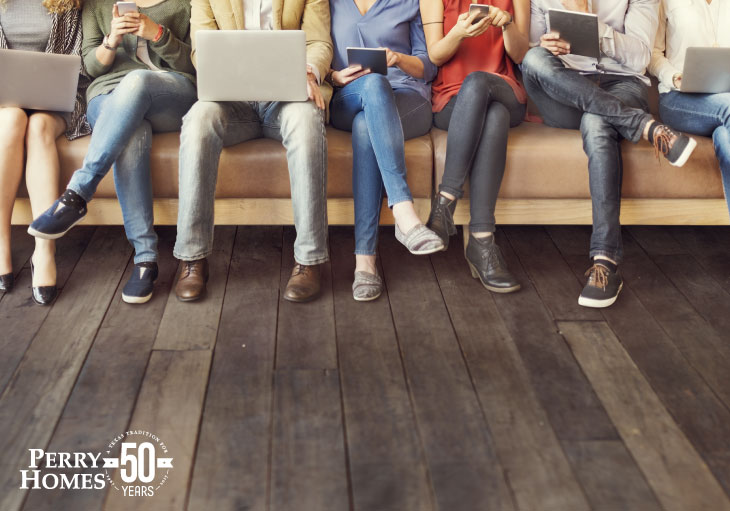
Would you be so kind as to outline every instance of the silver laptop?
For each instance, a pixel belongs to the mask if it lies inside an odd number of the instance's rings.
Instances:
[[[207,30],[198,32],[196,38],[196,51],[198,99],[202,101],[306,101],[308,97],[306,81],[306,39],[304,31],[274,30],[257,31],[249,30]]]
[[[698,93],[725,93],[730,92],[730,48],[702,47],[689,47],[686,52],[681,87],[681,92]]]
[[[65,112],[72,112],[74,108],[82,59],[78,56],[54,54],[30,51],[0,49],[0,106],[11,106],[29,109]]]

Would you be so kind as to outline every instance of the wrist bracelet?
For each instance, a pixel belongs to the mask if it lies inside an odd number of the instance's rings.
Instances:
[[[110,51],[115,51],[115,48],[109,45],[108,40],[108,35],[105,35],[102,42],[102,46],[106,49]]]
[[[164,33],[164,27],[163,25],[159,25],[159,28],[157,33],[155,37],[152,41],[153,43],[157,43],[162,37]]]

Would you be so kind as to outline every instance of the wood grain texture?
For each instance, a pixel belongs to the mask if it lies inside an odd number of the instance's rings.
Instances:
[[[621,224],[626,225],[729,225],[726,202],[721,199],[623,199],[621,206]],[[590,199],[499,199],[496,208],[497,224],[586,225],[592,224],[591,203]],[[294,225],[290,199],[217,199],[215,205],[215,217],[217,225]],[[121,211],[116,199],[95,199],[93,208],[84,220],[85,225],[117,225],[122,223]],[[353,198],[328,198],[328,216],[330,225],[354,225]],[[175,225],[177,221],[177,199],[154,199],[155,224],[160,225]],[[28,225],[32,220],[28,199],[16,199],[12,220],[13,225]],[[469,221],[469,199],[459,200],[454,218],[457,225],[467,225]],[[420,217],[425,221],[430,209],[430,199],[414,198],[414,204]],[[381,218],[381,225],[393,225],[393,216],[384,203]]]
[[[51,308],[38,306],[32,301],[31,294],[32,278],[30,268],[21,270],[16,278],[15,289],[0,302],[0,347],[0,393],[4,389],[23,355],[45,320]],[[76,228],[57,242],[57,286],[61,291],[88,244],[96,228]]]
[[[666,511],[718,511],[730,509],[730,500],[701,458],[681,431],[613,333],[604,322],[559,322],[559,328],[601,399],[625,443],[637,461]]]
[[[356,302],[352,297],[352,285],[354,266],[354,240],[351,229],[338,228],[332,230],[331,237],[333,288],[343,409],[346,428],[349,465],[354,508],[359,511],[393,511],[412,510],[427,511],[435,509],[430,483],[401,361],[387,293],[373,302]]]
[[[153,351],[145,375],[129,426],[129,431],[147,431],[157,436],[169,449],[164,456],[158,448],[157,456],[172,457],[173,468],[169,470],[169,478],[153,497],[136,497],[124,496],[123,491],[108,486],[104,511],[128,511],[132,506],[137,511],[176,511],[185,509],[186,499],[205,393],[212,353],[206,350],[185,351]],[[121,488],[122,483],[117,470],[113,477],[117,486]]]
[[[217,227],[215,231],[213,252],[208,259],[210,277],[205,294],[198,300],[193,302],[182,302],[177,299],[174,290],[170,293],[154,346],[155,350],[189,350],[194,349],[211,350],[215,343],[228,276],[228,272],[235,235],[236,227]]]
[[[29,465],[28,449],[47,446],[70,393],[130,257],[131,249],[117,227],[97,230],[72,275],[65,284],[64,289],[50,311],[0,398],[0,450],[3,454],[0,464],[0,510],[13,511],[21,507],[26,492],[18,489],[18,470]]]
[[[121,298],[121,289],[131,274],[134,264],[131,259],[101,326],[48,447],[51,452],[72,452],[76,451],[103,452],[114,436],[127,429],[149,359],[154,340],[177,269],[177,262],[172,255],[175,233],[173,228],[162,228],[160,233],[158,266],[159,274],[152,299],[144,305],[132,305],[124,303]],[[105,496],[104,491],[81,491],[45,490],[31,492],[24,507],[26,511],[101,510]],[[71,475],[77,471],[66,469],[57,472]]]
[[[453,249],[444,254],[431,256],[440,287],[463,352],[483,410],[493,437],[498,458],[509,476],[508,483],[513,492],[518,509],[531,510],[555,511],[591,509],[544,411],[533,391],[528,375],[518,351],[495,306],[491,295],[472,277],[460,251]]]
[[[284,299],[283,295],[295,263],[293,246],[296,235],[295,228],[287,227],[284,231],[281,266],[276,356],[276,369],[336,369],[337,365],[335,322],[333,305],[331,267],[329,262],[320,265],[321,278],[320,282],[321,290],[318,297],[307,303],[295,303]]]
[[[302,511],[319,511],[324,509],[345,510],[350,508],[348,488],[338,373],[334,370],[298,369],[276,370],[275,386],[274,422],[272,443],[271,494],[271,511],[288,511],[294,509]]]
[[[254,511],[267,509],[269,493],[269,474],[273,369],[275,348],[279,283],[280,277],[282,231],[280,227],[239,229],[236,237],[208,388],[192,480],[188,507],[189,511],[228,510],[235,511],[243,509]]]
[[[461,509],[506,510],[516,508],[504,471],[495,451],[494,440],[487,424],[447,312],[429,258],[408,255],[405,248],[396,241],[390,228],[381,231],[380,250],[392,313],[418,426],[438,508],[442,510]]]

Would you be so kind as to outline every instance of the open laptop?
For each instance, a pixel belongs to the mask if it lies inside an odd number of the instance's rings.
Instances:
[[[54,54],[30,51],[0,49],[0,106],[10,106],[28,109],[64,112],[70,112],[74,110],[81,63],[80,56]]]
[[[202,101],[304,101],[308,100],[306,70],[306,39],[304,31],[275,30],[207,30],[198,32],[196,36],[196,52],[198,99]]]
[[[681,92],[696,93],[725,93],[730,92],[730,48],[706,47],[689,47],[686,52],[681,87]]]

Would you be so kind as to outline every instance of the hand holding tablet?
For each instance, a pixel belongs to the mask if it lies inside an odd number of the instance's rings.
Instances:
[[[563,55],[569,53],[600,59],[600,50],[598,34],[598,16],[590,13],[555,9],[548,9],[549,34],[544,34],[541,39],[541,46],[545,47],[555,55]]]
[[[386,49],[382,48],[373,48],[347,47],[348,65],[350,69],[358,65],[362,69],[369,70],[370,72],[387,75],[388,63]]]

